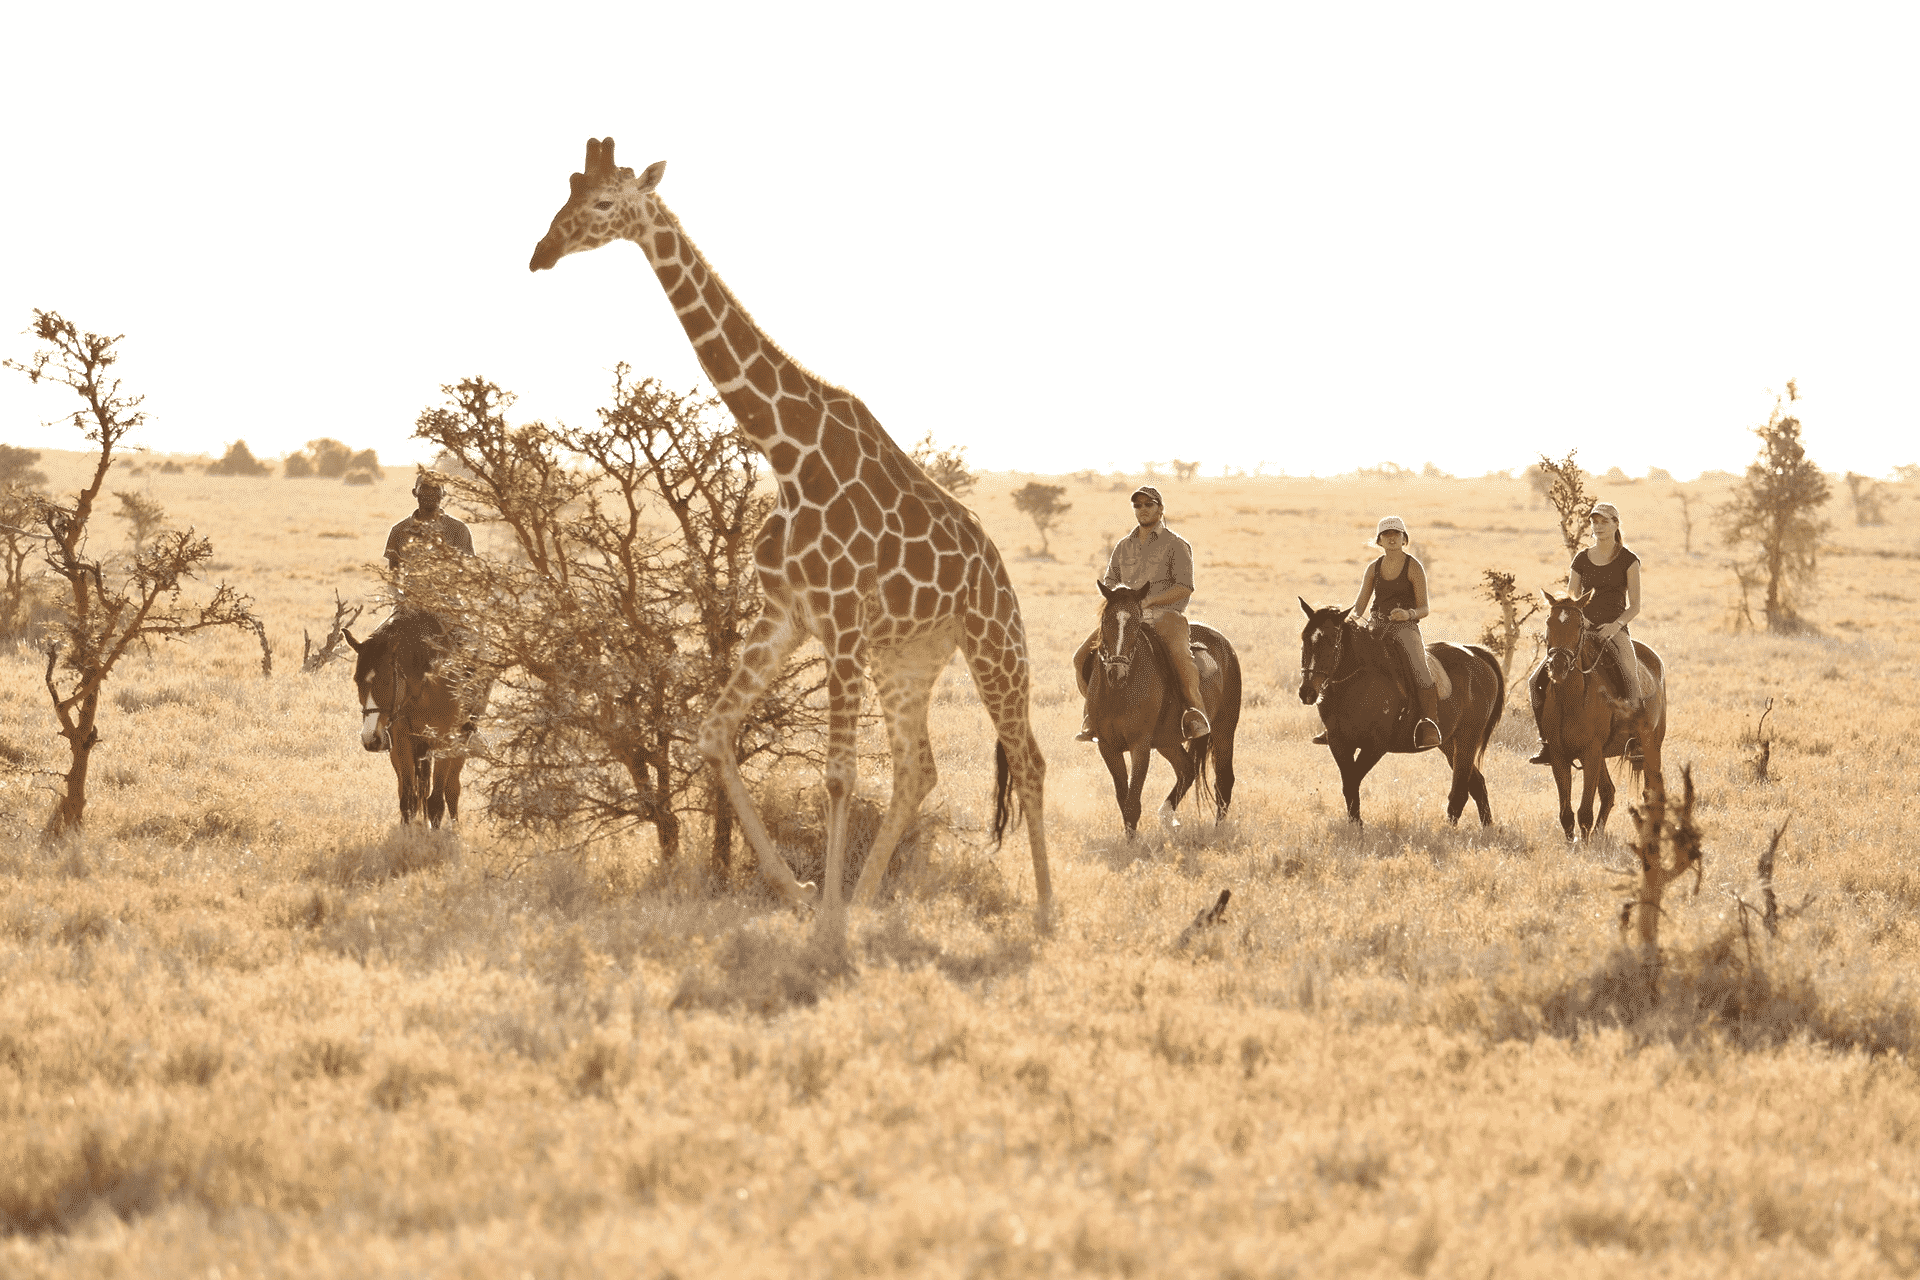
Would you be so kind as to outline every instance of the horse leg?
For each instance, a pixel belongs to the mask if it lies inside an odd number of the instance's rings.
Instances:
[[[1583,758],[1583,774],[1582,795],[1578,813],[1579,827],[1582,838],[1591,840],[1593,832],[1594,799],[1597,789],[1604,780],[1610,805],[1612,787],[1610,778],[1605,777],[1604,739],[1599,744],[1590,748]]]
[[[1123,812],[1128,819],[1130,831],[1136,828],[1141,814],[1143,789],[1152,758],[1151,738],[1133,744],[1130,749],[1131,765],[1126,798],[1123,804]]]
[[[1603,758],[1597,761],[1598,768],[1589,774],[1590,779],[1599,789],[1600,805],[1594,826],[1594,835],[1604,838],[1607,821],[1615,800],[1616,789],[1611,775]],[[1598,776],[1594,777],[1593,772],[1597,772]]]
[[[446,823],[450,826],[457,825],[462,773],[465,757],[457,756],[442,761],[439,771],[439,779],[436,785],[436,791],[444,795]]]
[[[1469,782],[1469,792],[1476,805],[1478,815],[1484,827],[1492,824],[1492,818],[1486,782],[1483,772],[1476,764],[1471,768]]]
[[[1456,826],[1465,807],[1471,784],[1473,744],[1469,743],[1463,747],[1456,723],[1454,735],[1446,739],[1443,745],[1443,753],[1448,757],[1452,772],[1452,781],[1447,804],[1447,816],[1450,825]]]
[[[1212,736],[1213,772],[1216,807],[1216,821],[1225,821],[1230,803],[1235,779],[1233,764],[1234,732],[1238,725],[1230,725],[1223,731],[1217,726]]]
[[[1386,754],[1385,748],[1368,746],[1355,749],[1355,756],[1351,761],[1342,763],[1343,791],[1347,803],[1350,821],[1357,823],[1363,823],[1360,811],[1360,787],[1363,780]]]
[[[1197,780],[1195,754],[1182,743],[1175,742],[1170,737],[1160,739],[1155,746],[1175,770],[1175,783],[1163,802],[1158,816],[1162,826],[1180,826],[1176,814],[1179,805]]]
[[[1138,818],[1138,805],[1129,812],[1128,772],[1124,748],[1113,743],[1106,737],[1102,737],[1097,743],[1112,778],[1117,805],[1120,810],[1128,840],[1135,837]]]
[[[1572,766],[1556,752],[1551,764],[1559,800],[1559,818],[1566,839],[1570,845],[1575,839],[1575,815],[1571,804],[1572,784]]]

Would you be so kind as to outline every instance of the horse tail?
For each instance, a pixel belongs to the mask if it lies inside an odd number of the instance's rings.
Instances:
[[[1212,738],[1210,734],[1189,744],[1190,759],[1195,772],[1193,788],[1203,813],[1215,807],[1213,793],[1207,777],[1207,768],[1211,751]]]
[[[996,739],[995,748],[995,797],[993,822],[991,831],[993,849],[998,850],[1009,827],[1017,821],[1016,802],[1013,791],[1010,763],[1004,743]]]
[[[1504,713],[1507,694],[1505,678],[1498,659],[1487,647],[1476,644],[1469,644],[1464,647],[1491,672],[1494,687],[1493,702],[1481,736],[1474,763],[1478,766]]]

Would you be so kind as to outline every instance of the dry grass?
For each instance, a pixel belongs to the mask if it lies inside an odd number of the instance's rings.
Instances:
[[[505,846],[477,819],[457,837],[396,830],[387,762],[360,751],[346,672],[261,677],[251,636],[133,658],[111,686],[87,834],[51,851],[31,842],[48,800],[30,770],[57,758],[32,655],[1,660],[0,843],[0,1273],[28,1276],[263,1274],[1223,1274],[1908,1274],[1920,1267],[1920,1082],[1915,1081],[1916,831],[1904,766],[1920,728],[1920,525],[1914,502],[1885,528],[1835,530],[1818,633],[1784,639],[1717,631],[1732,587],[1713,548],[1680,554],[1679,505],[1652,484],[1612,493],[1648,566],[1647,639],[1673,671],[1669,769],[1693,761],[1708,857],[1704,892],[1668,891],[1658,1004],[1617,930],[1629,822],[1617,813],[1614,845],[1564,846],[1546,771],[1528,768],[1524,698],[1488,752],[1494,828],[1447,828],[1444,769],[1429,759],[1390,758],[1365,785],[1366,830],[1346,825],[1336,775],[1295,696],[1298,605],[1350,599],[1375,518],[1405,516],[1434,564],[1434,638],[1473,638],[1490,610],[1471,590],[1484,567],[1556,580],[1558,537],[1521,482],[1205,481],[1167,485],[1173,520],[1201,550],[1199,613],[1233,635],[1248,675],[1235,816],[1126,844],[1098,757],[1068,741],[1078,717],[1063,654],[1086,629],[1094,562],[1126,524],[1125,488],[1074,480],[1054,562],[1013,563],[1037,655],[1035,717],[1051,755],[1049,824],[1061,921],[1052,938],[1033,936],[1024,841],[983,852],[991,763],[984,715],[957,669],[936,692],[937,809],[844,948],[823,949],[739,867],[728,885],[657,867],[644,843],[568,853]],[[334,589],[358,595],[405,488],[147,473],[158,499],[213,537],[227,576],[255,594],[281,656],[330,617]],[[1760,901],[1754,862],[1791,812],[1775,873],[1782,902],[1813,901],[1771,938],[1738,905]],[[817,856],[817,798],[795,789],[772,806],[797,861]],[[1004,546],[1030,536],[1007,495],[1030,477],[991,476],[975,503]],[[1184,927],[1229,887],[1225,919],[1177,947]],[[1772,698],[1766,779],[1750,765],[1759,716]],[[887,783],[869,764],[866,825]]]

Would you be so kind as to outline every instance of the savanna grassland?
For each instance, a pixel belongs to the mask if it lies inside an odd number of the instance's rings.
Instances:
[[[457,837],[396,830],[391,768],[360,748],[347,668],[300,674],[301,629],[323,632],[334,592],[365,597],[387,526],[411,506],[400,472],[375,485],[117,472],[213,539],[219,576],[254,594],[277,657],[266,679],[253,636],[217,634],[129,659],[110,684],[85,835],[51,850],[36,842],[60,750],[34,652],[0,655],[0,823],[0,1272],[19,1276],[586,1275],[1866,1275],[1920,1271],[1920,887],[1909,766],[1920,730],[1920,492],[1907,485],[1886,526],[1859,529],[1837,499],[1809,633],[1789,638],[1730,631],[1728,554],[1698,517],[1689,556],[1669,483],[1608,487],[1644,565],[1647,608],[1634,633],[1663,652],[1670,674],[1669,779],[1692,762],[1707,848],[1703,888],[1668,892],[1661,1002],[1648,1007],[1618,941],[1624,838],[1567,848],[1521,694],[1486,758],[1495,825],[1445,825],[1446,767],[1435,757],[1389,757],[1364,786],[1365,830],[1347,824],[1336,772],[1297,696],[1299,604],[1351,601],[1377,516],[1403,515],[1435,588],[1428,639],[1475,640],[1494,611],[1474,590],[1483,568],[1513,570],[1527,587],[1565,580],[1553,517],[1517,479],[1164,480],[1172,523],[1198,547],[1196,614],[1234,638],[1248,682],[1233,818],[1125,840],[1098,753],[1071,741],[1079,713],[1064,655],[1086,629],[1105,547],[1131,524],[1123,480],[1072,479],[1052,561],[1022,558],[1040,540],[1007,496],[1030,477],[987,476],[971,499],[1011,563],[1036,656],[1034,715],[1047,752],[1056,931],[1036,937],[1024,837],[985,851],[992,743],[971,685],[951,668],[933,711],[943,782],[881,908],[855,917],[843,956],[812,948],[808,923],[766,898],[745,865],[724,885],[656,865],[646,840],[579,851],[513,845],[474,811]],[[1776,940],[1739,920],[1770,832],[1790,817],[1776,878],[1791,915]],[[1173,940],[1222,887],[1234,891],[1224,924],[1183,950]],[[770,797],[802,834],[814,779]],[[1753,734],[1771,697],[1769,776],[1753,775]],[[78,455],[47,455],[56,488],[77,486]],[[866,762],[866,794],[885,798],[884,764]],[[1170,782],[1163,762],[1149,781],[1149,810]],[[122,532],[98,516],[96,548]]]

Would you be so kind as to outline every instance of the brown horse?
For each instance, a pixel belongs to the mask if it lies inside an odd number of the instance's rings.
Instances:
[[[1538,704],[1537,722],[1558,789],[1560,819],[1568,841],[1574,841],[1576,815],[1571,804],[1572,768],[1579,767],[1584,775],[1583,794],[1577,817],[1581,839],[1603,833],[1615,797],[1615,785],[1604,763],[1608,758],[1628,756],[1628,740],[1637,738],[1644,763],[1634,771],[1657,772],[1666,728],[1666,692],[1662,660],[1652,648],[1636,640],[1632,644],[1651,684],[1638,715],[1628,717],[1622,702],[1609,687],[1609,672],[1617,678],[1633,678],[1617,671],[1610,644],[1588,625],[1583,612],[1595,593],[1590,590],[1577,599],[1542,591],[1548,609],[1545,695]],[[1596,788],[1601,799],[1597,818],[1593,809]]]
[[[430,827],[439,828],[444,814],[449,823],[457,822],[462,770],[475,716],[485,707],[486,691],[467,662],[451,655],[452,640],[448,627],[437,615],[403,604],[363,642],[343,633],[358,656],[354,675],[362,716],[361,743],[368,752],[387,751],[398,781],[398,801],[402,823],[412,822],[423,808]]]
[[[1225,819],[1234,789],[1234,740],[1241,708],[1241,672],[1237,654],[1222,633],[1204,624],[1190,624],[1191,638],[1205,653],[1195,655],[1211,734],[1184,742],[1180,725],[1185,706],[1178,681],[1158,633],[1142,619],[1141,593],[1129,587],[1099,585],[1105,599],[1098,652],[1083,659],[1082,677],[1089,692],[1089,721],[1112,779],[1129,840],[1136,834],[1146,773],[1156,750],[1175,768],[1176,780],[1160,811],[1162,823],[1177,825],[1171,816],[1190,789],[1197,789],[1202,805],[1212,799],[1216,820]],[[1205,774],[1211,756],[1214,782],[1210,797]]]
[[[1349,616],[1351,610],[1330,605],[1316,610],[1301,598],[1300,605],[1307,618],[1302,634],[1300,700],[1318,706],[1330,749],[1340,770],[1350,821],[1361,822],[1359,790],[1362,780],[1386,753],[1416,753],[1411,699],[1389,664],[1394,660],[1378,636]],[[1492,822],[1486,783],[1479,765],[1490,737],[1505,709],[1505,686],[1498,660],[1482,645],[1428,644],[1427,653],[1443,667],[1453,688],[1439,703],[1440,749],[1454,774],[1447,807],[1449,823],[1457,823],[1470,796],[1484,826]]]

